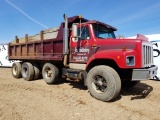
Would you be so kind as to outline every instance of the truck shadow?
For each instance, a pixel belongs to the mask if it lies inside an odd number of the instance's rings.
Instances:
[[[143,83],[140,82],[140,83],[135,86],[131,88],[129,88],[127,89],[122,87],[120,94],[121,95],[119,95],[113,100],[109,102],[114,102],[119,100],[124,96],[131,96],[131,100],[141,99],[145,99],[153,90],[153,87],[147,84]],[[85,85],[84,87],[84,83],[82,82],[69,81],[65,80],[62,80],[57,83],[58,84],[62,84],[66,83],[74,88],[82,90],[86,90],[88,89]]]
[[[78,82],[74,81],[67,80],[63,78],[58,78],[58,81],[57,82],[52,84],[47,84],[50,85],[56,85],[65,84],[65,83],[71,86],[73,87],[71,88],[74,88],[82,90],[87,90],[88,89],[85,85],[84,87],[84,82],[82,81],[76,81]],[[43,80],[42,74],[39,78],[40,79],[34,80],[32,81],[36,81]]]
[[[149,94],[150,93],[152,92],[153,88],[153,87],[144,83],[141,83],[137,84],[137,85],[133,87],[128,89],[122,88],[121,93],[122,96],[127,96],[131,95],[131,100],[139,99],[143,99],[147,97]]]
[[[140,82],[140,83],[135,86],[131,88],[129,88],[127,89],[122,87],[120,94],[114,99],[109,102],[115,102],[119,100],[124,96],[131,96],[131,100],[142,99],[144,99],[152,92],[153,88],[153,87],[147,84],[143,83]],[[86,86],[85,87],[83,82],[80,82],[70,81],[62,79],[58,81],[59,82],[53,85],[56,85],[63,84],[65,83],[71,86],[72,86],[72,88],[83,90],[84,90],[84,91],[88,89]],[[50,84],[52,85],[54,84]]]
[[[76,88],[82,90],[87,90],[88,89],[86,85],[85,87],[83,82],[69,82],[69,85],[73,87],[71,88]]]
[[[61,84],[67,83],[69,85],[73,87],[71,88],[74,88],[82,90],[87,90],[88,89],[87,86],[84,86],[84,82],[82,81],[77,81],[79,82],[66,80],[64,79],[60,79],[56,84],[56,85]]]

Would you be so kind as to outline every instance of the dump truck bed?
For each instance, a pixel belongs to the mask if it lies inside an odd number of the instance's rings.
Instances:
[[[9,44],[9,59],[12,60],[25,60],[23,59],[28,60],[62,60],[63,50],[63,40],[51,39],[47,39],[49,40],[44,40],[31,42],[15,44]]]
[[[63,47],[62,43],[62,39],[56,39],[59,31],[59,27],[55,27],[57,28],[52,28],[42,31],[38,34],[31,36],[26,35],[24,38],[20,38],[16,37],[16,39],[12,41],[9,45],[9,59],[18,59],[20,60],[27,59],[25,60],[29,59],[46,60],[61,60],[62,58],[62,47]]]

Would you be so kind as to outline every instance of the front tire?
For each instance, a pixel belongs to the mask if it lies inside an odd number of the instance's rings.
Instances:
[[[42,75],[45,82],[48,84],[56,83],[58,79],[59,73],[59,71],[57,67],[50,63],[46,63],[43,67],[42,71]]]
[[[108,101],[112,100],[116,97],[117,97],[121,89],[121,81],[119,76],[116,71],[112,68],[108,66],[102,65],[94,67],[90,70],[87,76],[87,81],[86,79],[87,86],[89,90],[91,95],[97,99],[98,99],[102,101]]]

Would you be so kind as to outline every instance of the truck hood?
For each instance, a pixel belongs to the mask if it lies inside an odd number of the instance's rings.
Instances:
[[[137,38],[133,39],[133,38],[117,39],[113,39],[109,38],[105,39],[96,39],[95,44],[98,45],[99,49],[100,48],[99,50],[110,49],[122,49],[124,47],[127,49],[132,49],[132,50],[136,48],[134,47],[139,47],[140,50],[142,43],[142,42],[146,42],[149,43],[148,38],[147,38],[144,36],[139,34],[138,33]]]

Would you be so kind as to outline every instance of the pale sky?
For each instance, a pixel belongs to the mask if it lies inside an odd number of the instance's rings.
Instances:
[[[1,26],[0,33],[0,44],[9,42],[13,40],[16,34],[20,37],[24,37],[26,34],[33,35],[40,32],[42,30],[49,28],[60,26],[60,23],[64,21],[63,16],[64,12],[68,17],[80,15],[89,20],[97,20],[111,25],[117,28],[119,30],[114,34],[118,35],[120,34],[126,36],[124,37],[134,36],[138,33],[145,35],[150,34],[160,34],[160,1],[158,0],[100,0],[68,0],[70,1],[64,0],[58,0],[60,1],[52,0],[46,0],[48,1],[42,0],[0,0],[0,28]]]

